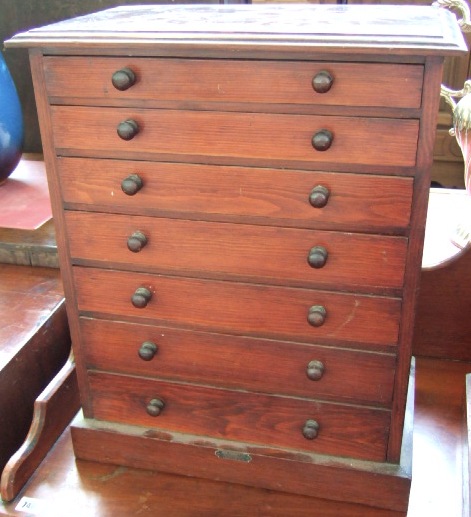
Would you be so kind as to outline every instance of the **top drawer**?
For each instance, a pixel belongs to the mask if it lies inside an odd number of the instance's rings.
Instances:
[[[239,103],[262,104],[348,106],[358,107],[420,108],[423,76],[423,67],[418,65],[361,63],[297,62],[180,59],[73,57],[46,57],[44,63],[47,91],[52,103],[93,104],[114,104],[122,102],[128,105],[152,101],[156,103],[181,102],[187,107],[192,103]],[[121,84],[117,87],[113,86],[113,75]]]

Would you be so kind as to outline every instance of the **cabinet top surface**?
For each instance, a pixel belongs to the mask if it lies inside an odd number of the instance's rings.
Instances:
[[[357,51],[391,54],[412,53],[423,55],[435,54],[444,55],[465,51],[466,47],[455,16],[445,9],[423,6],[345,5],[276,4],[270,5],[194,5],[159,5],[123,6],[37,28],[17,35],[5,43],[7,47],[39,47],[54,53],[77,48],[101,50],[121,48],[137,48],[156,49],[163,48],[212,49],[221,47],[239,49],[275,50],[284,48],[323,51],[335,53]]]

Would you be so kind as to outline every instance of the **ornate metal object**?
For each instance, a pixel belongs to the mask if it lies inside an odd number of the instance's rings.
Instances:
[[[463,156],[464,164],[464,179],[466,191],[471,195],[471,84],[471,80],[467,80],[461,90],[453,90],[443,85],[441,87],[441,95],[451,108],[453,115],[453,128],[450,129],[450,134],[455,137],[460,147]],[[457,16],[459,25],[463,33],[471,32],[471,24],[470,9],[467,3],[463,0],[438,0],[432,5],[440,7],[446,8],[454,12],[458,11],[462,17]],[[471,244],[471,225],[469,222],[469,214],[467,213],[462,222],[458,224],[451,239],[456,246],[462,249],[467,249]],[[457,103],[455,99],[460,99]]]
[[[441,87],[441,95],[450,106],[453,112],[454,119],[457,119],[453,126],[458,125],[460,129],[471,128],[471,116],[469,109],[470,103],[455,102],[454,98],[462,99],[471,92],[471,81],[467,80],[461,90],[453,90],[443,85]],[[471,20],[470,9],[467,3],[463,0],[437,0],[433,6],[446,8],[455,12],[457,11],[463,16],[457,20],[463,33],[471,32]]]
[[[432,4],[434,6],[446,8],[452,11],[458,11],[462,14],[462,18],[458,18],[458,22],[462,32],[471,32],[471,27],[470,10],[468,4],[463,0],[438,0]]]

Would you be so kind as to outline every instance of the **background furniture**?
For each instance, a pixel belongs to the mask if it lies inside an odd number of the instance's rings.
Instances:
[[[0,307],[3,323],[0,332],[0,390],[2,394],[0,401],[0,473],[13,454],[24,442],[32,421],[34,401],[64,364],[70,352],[70,341],[60,276],[58,269],[42,268],[26,268],[19,266],[2,264],[0,275]]]

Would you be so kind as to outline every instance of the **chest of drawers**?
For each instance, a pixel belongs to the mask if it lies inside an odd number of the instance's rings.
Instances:
[[[410,430],[412,411],[411,342],[443,57],[464,50],[457,24],[451,14],[432,8],[369,6],[148,6],[119,8],[24,33],[6,44],[31,47],[31,61],[83,408],[71,431],[77,457],[228,481],[405,511],[410,484]]]

